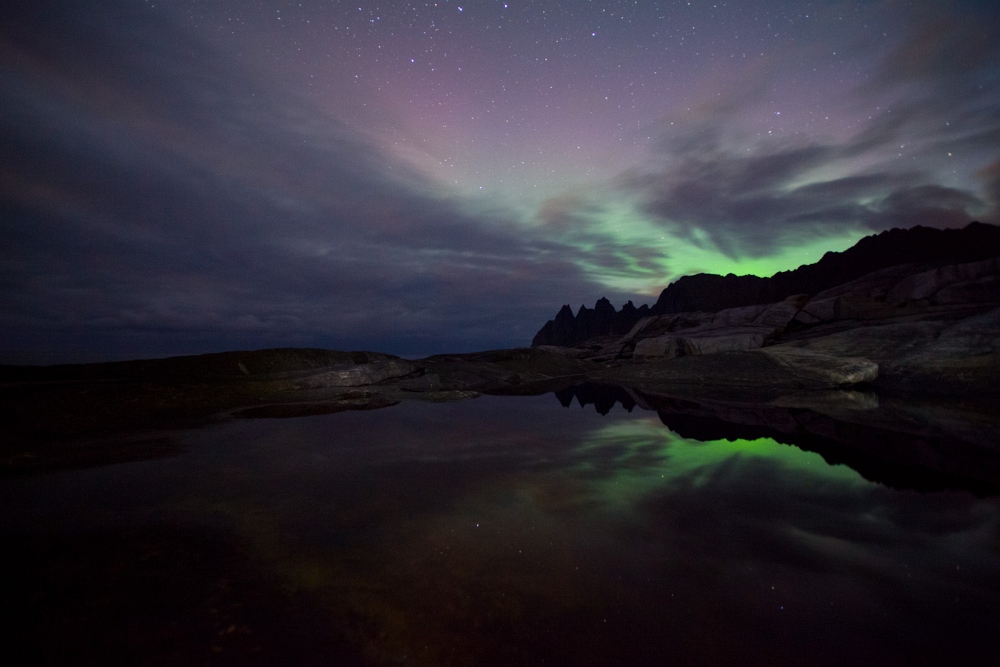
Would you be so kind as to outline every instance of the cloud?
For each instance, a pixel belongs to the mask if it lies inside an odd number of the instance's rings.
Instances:
[[[877,59],[873,78],[846,97],[844,107],[868,116],[859,124],[816,131],[763,133],[751,131],[779,74],[749,73],[745,84],[723,87],[691,112],[663,120],[657,145],[644,163],[621,174],[614,185],[638,198],[638,210],[675,237],[694,244],[709,242],[734,259],[772,255],[790,240],[922,225],[954,228],[975,219],[996,219],[996,200],[988,166],[1000,156],[1000,117],[996,113],[996,60],[1000,54],[983,11],[973,6],[964,16],[946,18],[930,4],[922,3],[919,11],[900,30],[904,36]]]
[[[918,223],[952,227],[974,217],[997,220],[1000,129],[996,108],[996,47],[980,38],[989,23],[977,7],[948,24],[928,9],[895,31],[902,36],[881,54],[873,83],[846,95],[840,111],[864,109],[863,123],[761,139],[753,132],[774,117],[775,88],[788,84],[792,60],[822,52],[821,44],[761,59],[747,68],[719,64],[710,77],[691,77],[702,97],[676,106],[658,127],[658,141],[643,162],[611,179],[553,197],[541,206],[533,227],[501,209],[461,198],[331,111],[330,96],[314,97],[224,48],[198,39],[187,24],[147,5],[115,0],[8,2],[0,29],[0,232],[0,350],[83,347],[89,336],[104,351],[157,346],[171,352],[296,343],[414,353],[524,344],[562,302],[592,303],[601,295],[619,302],[655,290],[684,270],[717,269],[720,250],[733,260],[766,257],[803,240],[857,237],[866,231]],[[983,53],[965,48],[962,35],[971,29],[969,40]]]
[[[978,175],[985,183],[986,196],[994,208],[988,218],[992,223],[1000,222],[1000,157],[997,160],[987,165],[980,170]]]
[[[997,50],[995,26],[1000,14],[994,3],[970,2],[952,3],[945,7],[940,3],[923,0],[907,8],[909,19],[902,27],[905,36],[881,61],[867,89],[905,86],[915,83],[928,84],[938,91],[944,90],[962,94],[967,93],[969,86],[995,67]]]
[[[780,247],[787,235],[806,233],[818,236],[838,234],[846,229],[867,229],[876,231],[897,226],[907,227],[917,224],[952,227],[963,225],[989,210],[984,199],[969,190],[938,185],[924,172],[898,172],[879,169],[826,179],[818,175],[827,170],[843,173],[842,161],[852,148],[824,144],[767,147],[750,157],[709,149],[675,157],[675,164],[654,173],[633,172],[623,176],[620,185],[641,195],[642,210],[682,238],[695,239],[698,233],[706,233],[715,245],[732,256],[765,255]]]
[[[261,79],[143,6],[105,2],[77,9],[45,4],[18,6],[19,28],[4,33],[2,120],[0,187],[5,243],[0,255],[0,323],[5,351],[35,346],[72,348],[83,339],[98,340],[110,356],[113,347],[155,344],[162,353],[299,343],[417,353],[526,344],[553,308],[551,290],[585,290],[588,282],[570,262],[557,259],[553,243],[527,235],[497,213],[479,211],[450,197],[434,182],[386,154],[307,99],[277,83]]]

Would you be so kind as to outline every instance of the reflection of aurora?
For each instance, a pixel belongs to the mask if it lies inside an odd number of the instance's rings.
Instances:
[[[981,591],[961,585],[967,619],[987,609],[998,584],[997,560],[982,551],[998,521],[995,502],[898,493],[866,481],[847,466],[829,466],[821,456],[767,439],[701,442],[678,437],[653,417],[614,410],[604,418],[590,411],[553,409],[551,397],[536,399],[492,399],[439,407],[408,436],[395,424],[367,415],[351,415],[350,439],[358,426],[369,431],[355,447],[379,445],[362,459],[351,457],[336,477],[356,476],[374,492],[353,498],[302,487],[284,501],[282,511],[261,508],[242,524],[284,580],[321,602],[338,624],[366,628],[351,637],[374,660],[446,665],[569,659],[583,664],[595,656],[624,656],[641,663],[667,651],[695,662],[708,644],[722,663],[738,659],[746,647],[772,658],[814,648],[789,635],[816,639],[816,626],[831,625],[818,642],[833,664],[847,660],[844,647],[877,647],[883,637],[930,614],[923,600],[956,593],[955,562]],[[288,527],[312,523],[338,539],[318,549]],[[917,584],[927,597],[914,600],[901,586]],[[947,635],[955,621],[938,618]],[[640,637],[638,643],[623,647],[623,637]],[[246,519],[248,506],[231,508]],[[505,403],[513,412],[491,410]],[[409,419],[422,412],[408,406]],[[889,624],[874,613],[897,619]]]
[[[71,531],[120,531],[123,524],[209,527],[245,546],[245,552],[223,558],[218,570],[241,562],[278,587],[280,597],[309,610],[309,622],[344,638],[372,664],[661,664],[668,654],[681,664],[735,664],[752,655],[769,664],[873,663],[887,657],[938,662],[958,644],[971,647],[966,665],[996,649],[995,601],[1000,594],[1000,557],[996,549],[1000,510],[996,499],[978,500],[965,493],[902,493],[867,481],[845,466],[828,466],[820,456],[768,440],[698,442],[678,437],[645,412],[564,410],[549,395],[536,398],[491,398],[440,405],[403,404],[392,409],[296,419],[238,421],[185,435],[186,456],[3,483],[1,498],[11,510],[7,519]],[[247,641],[257,638],[257,623],[280,629],[288,619],[236,591],[230,594],[247,608]],[[165,595],[186,591],[183,581],[169,580],[149,588]]]
[[[639,418],[631,420],[611,423],[586,436],[579,448],[581,463],[566,471],[568,475],[583,475],[602,488],[601,496],[609,504],[628,505],[659,488],[680,482],[697,487],[704,486],[721,465],[736,466],[749,459],[761,459],[774,467],[776,473],[804,482],[851,485],[868,484],[857,472],[844,465],[830,465],[818,454],[781,444],[767,438],[752,440],[719,440],[704,442],[682,438],[666,428],[657,418]]]

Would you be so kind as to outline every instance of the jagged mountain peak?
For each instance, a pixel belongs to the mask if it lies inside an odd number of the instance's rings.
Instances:
[[[546,323],[533,339],[532,346],[547,345],[574,346],[596,336],[626,333],[641,317],[693,311],[715,312],[728,308],[778,302],[793,294],[814,294],[882,269],[903,264],[939,264],[977,261],[1000,255],[1000,226],[975,221],[960,229],[941,229],[929,227],[895,228],[862,238],[853,246],[841,252],[826,252],[818,262],[778,273],[770,277],[705,274],[684,276],[666,286],[653,306],[634,307],[630,300],[618,312],[606,297],[599,299],[593,309],[582,306],[575,317],[566,305],[554,319]]]

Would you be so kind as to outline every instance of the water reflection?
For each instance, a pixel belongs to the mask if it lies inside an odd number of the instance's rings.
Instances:
[[[669,430],[687,439],[704,441],[723,440],[736,441],[766,439],[820,454],[829,464],[846,464],[866,478],[895,488],[931,491],[950,489],[967,490],[981,496],[1000,495],[1000,453],[995,442],[999,425],[992,405],[984,412],[960,404],[918,403],[894,397],[880,399],[874,393],[851,390],[801,392],[766,401],[692,399],[674,395],[585,382],[554,392],[561,406],[569,408],[575,400],[582,407],[592,406],[597,413],[605,415],[618,403],[629,413],[636,407],[655,413]]]
[[[598,411],[560,408],[551,395],[533,398],[492,398],[438,405],[405,403],[385,410],[291,419],[244,420],[179,435],[182,457],[0,481],[4,550],[20,564],[16,578],[8,572],[7,603],[18,611],[10,645],[48,662],[66,663],[76,655],[139,663],[230,662],[234,664],[736,664],[989,664],[1000,646],[995,632],[1000,584],[1000,502],[959,491],[920,494],[870,482],[846,465],[829,465],[821,455],[763,438],[696,441],[665,428],[656,411],[613,409]]]

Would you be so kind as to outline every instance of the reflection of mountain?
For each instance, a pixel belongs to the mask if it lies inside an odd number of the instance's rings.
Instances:
[[[851,391],[803,393],[765,403],[696,402],[679,397],[611,385],[585,382],[554,392],[561,405],[571,407],[574,397],[582,408],[592,404],[597,412],[605,415],[618,403],[630,412],[635,407],[656,412],[665,426],[684,438],[705,441],[770,439],[820,454],[829,464],[847,464],[867,479],[895,488],[923,490],[962,489],[981,495],[1000,494],[1000,466],[994,441],[1000,419],[986,410],[976,411],[967,405],[911,404],[890,401],[881,405],[875,395]]]
[[[569,407],[575,397],[580,406],[594,405],[594,409],[601,415],[607,415],[616,403],[620,403],[626,411],[631,412],[636,405],[634,398],[626,389],[613,385],[604,385],[587,382],[563,388],[554,392],[560,403],[565,407]]]

